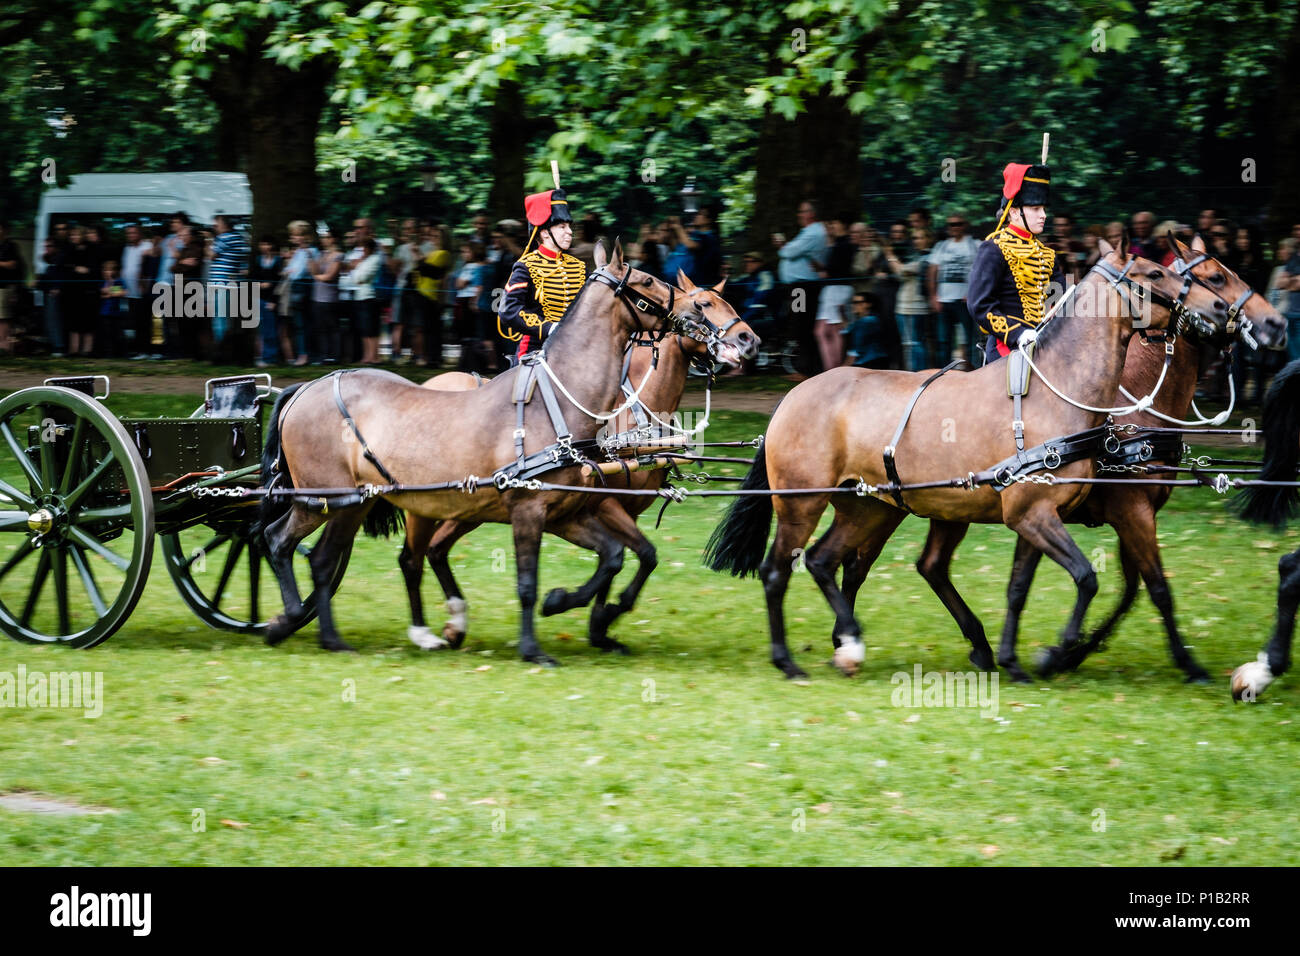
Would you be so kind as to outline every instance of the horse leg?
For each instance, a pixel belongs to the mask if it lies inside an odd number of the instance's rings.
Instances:
[[[789,678],[806,678],[807,674],[794,662],[787,646],[783,610],[783,601],[793,569],[793,552],[804,545],[815,530],[819,519],[827,501],[827,497],[800,498],[777,498],[774,507],[777,518],[777,530],[767,556],[759,569],[759,575],[763,583],[769,621],[771,662]]]
[[[269,623],[265,640],[268,645],[277,645],[301,626],[305,613],[293,568],[293,558],[296,548],[303,539],[328,520],[325,516],[295,505],[265,529],[266,555],[280,587],[285,611]]]
[[[1153,602],[1162,615],[1170,652],[1175,663],[1185,674],[1188,682],[1208,683],[1209,675],[1186,649],[1177,624],[1171,591],[1164,573],[1157,539],[1155,514],[1146,496],[1128,504],[1112,523],[1119,536],[1121,556],[1126,576],[1125,598],[1136,588],[1129,583],[1130,565],[1141,575]],[[1092,640],[1080,651],[1069,655],[1075,668],[1095,645]],[[1123,600],[1107,624],[1117,620],[1132,602],[1131,597],[1126,605]]]
[[[550,530],[567,540],[597,553],[599,561],[597,570],[590,580],[573,592],[555,589],[548,593],[543,610],[544,615],[584,605],[600,592],[607,592],[614,578],[622,568],[624,544],[604,523],[598,513],[593,511],[576,517],[572,520]],[[606,652],[630,653],[626,646],[600,633],[589,632],[589,644]]]
[[[452,572],[449,560],[449,552],[454,543],[473,530],[480,526],[480,522],[449,521],[442,521],[435,531],[427,552],[427,558],[444,592],[447,612],[449,616],[442,629],[442,638],[451,649],[457,649],[463,645],[467,632],[467,603]]]
[[[916,565],[918,571],[927,582],[954,619],[972,647],[969,658],[972,664],[983,671],[995,671],[994,658],[981,621],[972,611],[952,583],[949,571],[952,556],[970,528],[968,524],[932,519],[924,549]]]
[[[640,531],[635,518],[628,513],[616,499],[603,499],[597,510],[600,520],[620,541],[624,546],[632,549],[638,560],[637,570],[632,580],[620,594],[617,604],[606,604],[610,583],[606,583],[596,595],[589,625],[589,636],[594,640],[606,639],[609,626],[613,621],[633,608],[645,583],[658,565],[657,550],[651,541]]]
[[[518,595],[521,612],[519,638],[519,652],[522,660],[553,667],[560,663],[541,651],[534,633],[534,611],[537,599],[539,555],[542,535],[545,525],[545,505],[535,500],[520,500],[509,509],[515,550]]]
[[[331,585],[339,569],[347,566],[355,537],[369,508],[363,507],[346,510],[330,521],[309,558],[319,625],[319,644],[324,650],[354,652],[353,648],[342,640],[333,621]]]
[[[445,640],[430,633],[424,621],[421,587],[423,572],[423,553],[427,548],[437,526],[437,521],[408,513],[406,521],[406,532],[403,546],[398,558],[398,563],[405,582],[411,614],[411,624],[408,628],[408,638],[419,647],[426,649],[435,649],[447,646]]]
[[[602,524],[596,512],[576,517],[561,525],[548,528],[551,532],[581,547],[596,552],[598,559],[597,569],[588,580],[572,591],[561,587],[551,589],[546,595],[541,612],[543,616],[550,616],[587,605],[603,589],[607,589],[623,565],[623,545]]]
[[[1063,670],[1076,670],[1085,658],[1100,647],[1111,635],[1118,623],[1131,607],[1136,597],[1140,576],[1135,558],[1120,538],[1119,553],[1124,580],[1124,591],[1118,604],[1109,616],[1099,625],[1086,642],[1080,645],[1063,660],[1061,665]]]
[[[1297,606],[1300,602],[1300,550],[1281,557],[1279,564],[1278,610],[1274,631],[1267,646],[1256,660],[1238,667],[1233,673],[1231,684],[1234,699],[1252,701],[1277,678],[1289,669]]]
[[[1023,537],[1017,537],[1012,571],[1007,590],[1007,613],[1001,638],[998,662],[1006,671],[1014,683],[1032,683],[1031,677],[1019,666],[1016,648],[1020,617],[1024,608],[1037,565],[1043,554]]]
[[[863,546],[844,555],[842,566],[842,583],[840,589],[851,611],[855,613],[856,601],[860,589],[888,539],[888,535],[872,538]],[[842,644],[837,625],[832,626],[832,645],[837,650]]]
[[[805,566],[822,591],[836,616],[835,635],[840,641],[833,659],[834,664],[847,676],[855,675],[865,657],[865,648],[861,638],[861,629],[855,618],[852,607],[836,584],[835,573],[846,554],[863,549],[856,561],[868,571],[886,541],[907,514],[902,511],[881,503],[864,501],[860,506],[839,506],[830,529],[807,551]]]
[[[1039,659],[1040,672],[1051,673],[1059,669],[1059,661],[1080,641],[1080,632],[1086,611],[1098,588],[1096,572],[1091,563],[1071,537],[1060,517],[1057,504],[1049,499],[1039,499],[1011,526],[1029,544],[1065,568],[1075,582],[1077,595],[1074,608],[1065,628],[1061,632],[1059,645],[1045,648]],[[1018,543],[1017,554],[1021,551]]]

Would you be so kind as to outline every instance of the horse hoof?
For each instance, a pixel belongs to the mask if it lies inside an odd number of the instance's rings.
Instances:
[[[603,653],[613,653],[622,656],[631,656],[631,651],[629,647],[621,642],[613,639],[606,639],[602,642],[593,644],[596,647]]]
[[[408,626],[408,638],[418,647],[424,650],[436,650],[446,648],[450,646],[448,641],[442,637],[432,633],[428,627],[420,626]]]
[[[987,672],[991,672],[995,671],[996,667],[990,650],[972,650],[968,657],[973,666],[982,671]]]
[[[1065,656],[1059,647],[1052,646],[1044,648],[1037,661],[1036,669],[1040,677],[1049,677],[1063,670],[1063,661]]]
[[[545,598],[541,612],[541,616],[550,616],[566,610],[565,603],[567,596],[567,592],[562,588],[555,588],[548,592]]]
[[[450,621],[444,625],[442,632],[442,639],[446,642],[446,646],[450,649],[454,650],[458,649],[463,645],[467,632],[464,630],[458,630]]]
[[[1009,679],[1014,683],[1023,684],[1033,684],[1033,680],[1015,661],[1008,663],[1003,663],[1002,666],[1005,670]]]
[[[857,674],[865,657],[865,645],[850,635],[844,635],[842,639],[842,643],[837,647],[833,656],[834,666],[847,677],[851,677]]]
[[[1207,672],[1199,668],[1188,672],[1184,682],[1190,684],[1211,684],[1211,679]]]
[[[1242,665],[1233,672],[1231,680],[1232,698],[1237,701],[1253,702],[1272,682],[1274,678],[1265,655],[1261,653],[1256,660]]]
[[[522,659],[526,662],[546,667],[553,668],[561,666],[559,661],[544,653],[539,652],[531,655],[524,655]]]
[[[294,629],[286,615],[279,615],[268,624],[264,640],[268,646],[277,646],[293,633]]]
[[[338,653],[358,653],[355,649],[340,639],[336,639],[331,641],[326,641],[322,640],[320,643],[321,648],[327,651]]]
[[[787,660],[781,661],[773,661],[774,665],[784,674],[786,678],[791,680],[808,678],[807,673],[791,660]]]

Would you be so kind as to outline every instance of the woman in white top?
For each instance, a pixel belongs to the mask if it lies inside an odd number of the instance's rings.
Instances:
[[[385,258],[373,238],[367,238],[362,242],[363,256],[351,268],[340,276],[340,286],[350,288],[357,333],[361,339],[362,351],[359,365],[379,365],[378,347],[379,339],[379,319],[375,297],[374,284]]]

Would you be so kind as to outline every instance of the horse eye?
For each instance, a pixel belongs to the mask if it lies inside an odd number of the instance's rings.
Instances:
[[[1223,274],[1216,272],[1211,278],[1212,283],[1218,286],[1222,286],[1225,281]]]
[[[1153,270],[1148,273],[1148,278],[1154,280],[1158,280],[1163,278],[1163,273],[1159,270]]]

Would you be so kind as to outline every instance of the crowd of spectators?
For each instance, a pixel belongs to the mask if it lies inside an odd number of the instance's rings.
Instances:
[[[35,262],[36,288],[42,293],[45,337],[54,355],[193,359],[225,364],[274,365],[377,364],[385,360],[441,368],[454,349],[460,369],[490,373],[503,367],[513,345],[498,334],[495,301],[527,240],[525,226],[513,218],[494,223],[480,210],[462,236],[428,219],[388,220],[381,238],[372,219],[359,217],[342,236],[323,223],[286,223],[287,244],[267,234],[250,243],[221,215],[209,228],[178,211],[164,229],[128,224],[115,236],[92,224],[56,223]],[[979,242],[966,215],[954,210],[937,226],[925,207],[881,225],[821,214],[814,202],[804,200],[795,209],[797,232],[770,236],[771,257],[753,249],[738,256],[734,273],[711,207],[641,225],[627,252],[634,266],[673,282],[680,270],[698,286],[728,280],[723,293],[772,350],[784,343],[799,350],[800,373],[809,374],[842,364],[913,370],[938,367],[957,357],[980,363],[975,324],[965,305],[968,276]],[[1300,226],[1266,250],[1253,228],[1236,224],[1207,208],[1189,225],[1141,211],[1129,219],[1079,227],[1067,213],[1054,213],[1042,238],[1057,251],[1068,280],[1078,281],[1100,257],[1101,239],[1116,246],[1126,234],[1129,251],[1168,265],[1175,256],[1166,239],[1171,232],[1187,243],[1199,233],[1216,256],[1267,297],[1292,322],[1291,356],[1300,355]],[[178,282],[216,287],[257,286],[257,321],[232,312],[225,297],[196,316],[154,307]],[[1214,368],[1204,387],[1221,394],[1231,373],[1240,391],[1256,391],[1286,356],[1238,351],[1234,369]],[[0,226],[0,352],[10,351],[14,287],[25,273],[17,247]],[[592,268],[595,244],[605,238],[599,221],[590,212],[577,222],[572,253]]]

